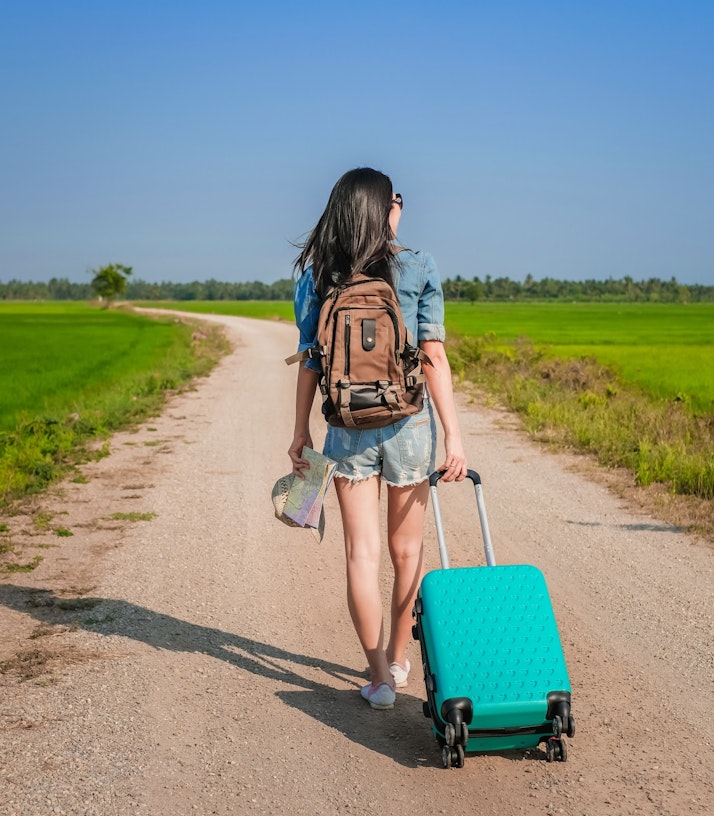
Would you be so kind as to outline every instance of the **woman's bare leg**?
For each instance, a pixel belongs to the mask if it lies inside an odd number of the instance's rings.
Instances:
[[[405,666],[408,645],[412,638],[412,612],[423,570],[423,532],[425,511],[429,493],[429,482],[425,481],[415,486],[405,487],[388,486],[388,534],[389,550],[395,573],[391,609],[391,624],[390,637],[386,652],[388,663],[395,662]]]
[[[373,684],[393,683],[384,649],[383,615],[379,579],[381,548],[379,520],[380,477],[372,477],[355,483],[343,478],[336,478],[334,482],[341,510],[345,541],[348,607],[356,631],[369,665]]]

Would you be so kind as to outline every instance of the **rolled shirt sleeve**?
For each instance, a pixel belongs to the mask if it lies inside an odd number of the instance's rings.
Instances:
[[[315,290],[312,268],[307,268],[296,281],[294,289],[294,309],[295,319],[299,332],[298,352],[304,351],[317,345],[317,335],[320,306],[320,301]],[[318,372],[322,371],[320,363],[316,360],[308,359],[305,363],[306,367]]]
[[[434,340],[444,342],[446,338],[444,322],[444,299],[440,276],[433,258],[429,253],[424,253],[424,261],[422,287],[418,302],[417,315],[417,341],[424,341]]]

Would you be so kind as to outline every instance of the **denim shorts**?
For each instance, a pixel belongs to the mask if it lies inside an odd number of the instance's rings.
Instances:
[[[435,468],[436,428],[433,412],[428,400],[425,398],[423,410],[392,425],[374,429],[354,429],[329,426],[322,453],[339,463],[335,475],[357,482],[379,474],[388,485],[403,487],[419,484],[427,479]]]

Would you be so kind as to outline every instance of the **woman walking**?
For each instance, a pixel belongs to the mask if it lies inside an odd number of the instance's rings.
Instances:
[[[430,254],[398,247],[395,240],[404,202],[387,176],[368,167],[347,171],[334,186],[323,215],[306,240],[296,261],[295,313],[300,335],[299,352],[316,346],[319,311],[328,291],[359,273],[387,280],[397,294],[405,324],[432,364],[423,366],[426,390],[422,411],[385,427],[366,429],[328,426],[323,454],[338,462],[335,484],[344,530],[348,608],[371,672],[371,682],[360,690],[362,697],[375,709],[393,708],[397,689],[406,685],[410,668],[407,651],[412,625],[411,614],[422,573],[424,516],[428,497],[428,478],[435,465],[436,428],[434,406],[444,432],[445,459],[438,469],[445,471],[443,481],[463,480],[467,467],[453,396],[451,373],[444,349],[444,304],[439,275]],[[320,362],[309,359],[300,364],[297,381],[295,432],[289,451],[294,474],[300,477],[309,464],[302,456],[303,446],[313,447],[308,419],[321,372]],[[379,508],[381,481],[385,481],[388,497],[387,541],[394,570],[389,641],[384,643],[383,611],[379,585],[380,550]]]

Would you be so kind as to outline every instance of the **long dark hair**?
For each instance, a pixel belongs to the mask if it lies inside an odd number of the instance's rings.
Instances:
[[[295,274],[300,275],[312,264],[316,290],[322,298],[332,286],[342,284],[354,274],[360,273],[381,278],[394,287],[392,269],[395,258],[391,242],[393,238],[389,222],[393,193],[391,180],[385,174],[370,168],[358,168],[346,172],[335,184],[324,212],[305,242],[297,245],[302,249],[294,264]]]

